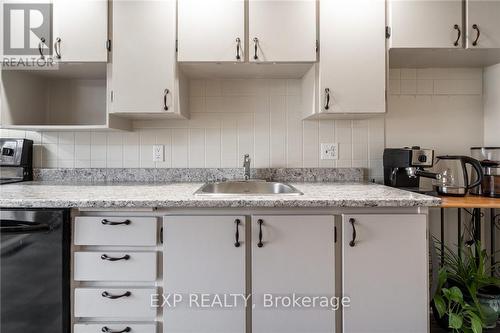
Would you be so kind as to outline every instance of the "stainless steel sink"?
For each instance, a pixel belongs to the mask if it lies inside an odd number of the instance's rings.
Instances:
[[[207,183],[194,193],[197,195],[211,195],[215,196],[222,195],[293,195],[300,195],[304,194],[292,186],[288,184],[277,182],[271,182],[251,180],[247,181],[230,181]]]

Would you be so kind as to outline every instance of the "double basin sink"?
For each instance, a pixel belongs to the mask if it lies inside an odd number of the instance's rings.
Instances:
[[[195,195],[217,196],[222,195],[300,195],[304,194],[289,184],[278,182],[269,182],[261,180],[242,180],[240,181],[228,181],[209,183],[204,184],[201,188],[196,191]]]

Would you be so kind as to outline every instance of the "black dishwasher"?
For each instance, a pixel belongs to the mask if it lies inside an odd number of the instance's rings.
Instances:
[[[1,251],[0,264],[0,333],[70,333],[70,214],[68,209],[0,209],[0,247]]]

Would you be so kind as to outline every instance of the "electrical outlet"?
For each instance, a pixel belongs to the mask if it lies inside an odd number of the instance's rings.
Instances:
[[[154,145],[153,148],[153,162],[164,162],[164,146],[162,145]]]
[[[321,143],[321,160],[337,160],[338,158],[338,143]]]

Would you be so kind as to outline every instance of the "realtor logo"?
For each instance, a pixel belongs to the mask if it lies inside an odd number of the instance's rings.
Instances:
[[[52,33],[51,29],[52,23],[52,4],[46,3],[4,3],[3,14],[3,52],[4,56],[14,55],[21,56],[40,56],[41,58],[52,55]]]

